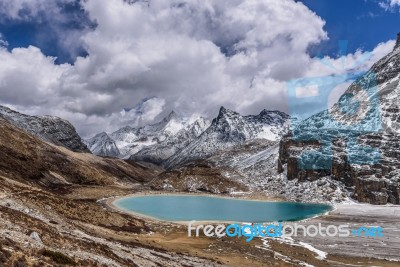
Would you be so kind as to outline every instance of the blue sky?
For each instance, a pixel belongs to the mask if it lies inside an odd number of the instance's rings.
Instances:
[[[366,51],[371,51],[377,44],[393,39],[400,30],[400,15],[399,8],[394,7],[390,9],[386,10],[379,4],[384,1],[376,0],[303,0],[302,2],[326,21],[325,29],[328,33],[330,39],[321,43],[310,51],[311,54],[318,54],[334,56],[338,54],[338,44],[339,40],[348,40],[348,52],[352,53],[359,49]]]
[[[56,12],[45,12],[41,9],[36,15],[31,17],[29,9],[25,9],[20,11],[22,18],[13,18],[3,17],[0,21],[0,31],[3,37],[8,43],[8,50],[18,47],[27,47],[31,45],[38,47],[47,55],[57,57],[57,63],[74,62],[77,56],[86,56],[86,51],[81,45],[67,49],[62,42],[64,41],[60,37],[68,35],[75,31],[78,32],[87,29],[93,29],[96,25],[89,20],[83,9],[80,6],[78,0],[71,1],[73,2],[59,3],[55,2],[54,6],[58,6]],[[76,42],[79,43],[78,39]]]
[[[328,55],[332,57],[338,57],[338,44],[339,40],[348,40],[348,52],[353,53],[358,49],[365,51],[371,51],[378,43],[387,41],[395,37],[400,28],[394,25],[400,25],[400,15],[399,8],[395,7],[386,9],[382,7],[383,0],[300,0],[326,22],[324,29],[328,32],[329,40],[323,42],[315,46],[311,46],[309,50],[310,55],[315,56]],[[32,45],[39,47],[46,55],[57,57],[57,63],[62,63],[66,62],[73,63],[77,56],[85,56],[87,51],[81,46],[75,47],[73,51],[69,51],[65,49],[58,39],[60,30],[66,34],[70,31],[86,29],[93,29],[96,24],[90,21],[85,13],[77,2],[62,4],[60,9],[63,17],[69,19],[58,21],[43,14],[33,20],[22,20],[4,19],[0,20],[0,31],[9,44],[8,49],[19,47],[25,47]]]
[[[113,0],[0,0],[0,104],[28,114],[46,114],[58,116],[71,121],[82,136],[89,136],[102,131],[113,131],[128,124],[133,120],[151,124],[174,110],[182,114],[195,114],[213,118],[221,106],[234,110],[244,115],[257,114],[263,109],[288,111],[287,82],[296,79],[339,74],[350,71],[366,72],[373,63],[392,51],[396,35],[400,30],[400,0],[238,0],[232,1],[210,0],[205,1],[189,0],[139,0],[135,1]],[[132,118],[133,114],[121,117],[121,110],[139,106],[143,107],[139,120]],[[338,40],[348,40],[346,59],[338,58]],[[345,90],[348,84],[341,84],[341,88]],[[323,64],[319,56],[324,56]]]

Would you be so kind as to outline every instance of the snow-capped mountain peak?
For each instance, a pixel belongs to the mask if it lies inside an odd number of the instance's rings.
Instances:
[[[168,116],[164,118],[162,122],[166,123],[165,124],[162,130],[166,133],[173,135],[177,134],[180,130],[184,128],[186,123],[187,123],[187,120],[183,118],[178,116],[178,114],[174,111],[172,111]]]
[[[217,119],[221,117],[225,117],[240,116],[240,114],[239,113],[226,108],[223,106],[221,106],[219,112]]]
[[[173,110],[162,120],[169,121],[170,121],[174,119],[178,119],[179,117],[179,115]]]
[[[220,151],[243,143],[249,140],[260,139],[265,139],[271,141],[275,141],[282,137],[288,130],[289,116],[286,114],[278,111],[264,111],[257,115],[253,115],[243,116],[238,113],[225,108],[221,107],[218,116],[212,122],[210,127],[206,131],[184,148],[170,158],[165,162],[165,166],[169,168],[180,165],[193,160],[206,158]]]
[[[200,135],[210,124],[207,120],[198,116],[185,117],[178,114],[174,111],[171,111],[168,115],[158,122],[156,123],[139,127],[126,126],[110,134],[109,136],[114,142],[119,151],[118,157],[127,158],[137,153],[147,147],[154,147],[161,143],[170,143],[178,142],[177,139],[182,140],[183,138],[196,137]]]
[[[263,110],[259,115],[253,115],[243,116],[238,113],[225,108],[221,106],[218,116],[213,122],[214,127],[219,131],[230,136],[232,138],[236,138],[242,140],[246,140],[260,138],[271,140],[278,140],[281,136],[281,128],[287,127],[289,116],[283,112]]]
[[[114,141],[107,133],[103,132],[102,132],[90,139],[85,141],[86,144],[92,152],[93,153],[100,156],[106,156],[115,157],[119,156],[120,153]]]
[[[198,115],[193,115],[189,117],[180,116],[173,111],[160,121],[156,123],[137,128],[127,126],[107,136],[113,140],[120,153],[119,157],[127,158],[130,157],[135,160],[144,161],[171,166],[199,158],[205,158],[222,149],[237,145],[249,140],[258,139],[266,139],[272,141],[278,140],[281,136],[287,132],[289,116],[282,112],[263,110],[260,114],[243,116],[237,112],[221,107],[218,115],[212,122]],[[108,137],[107,142],[97,137],[100,143],[97,147],[108,144]],[[105,137],[104,134],[99,137]]]

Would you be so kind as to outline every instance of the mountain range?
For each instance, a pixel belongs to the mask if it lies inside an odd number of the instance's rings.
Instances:
[[[100,133],[89,139],[83,141],[70,123],[57,117],[24,115],[5,107],[0,107],[0,115],[5,133],[18,132],[19,140],[8,137],[12,142],[8,144],[5,138],[2,142],[3,155],[2,170],[5,175],[14,175],[20,178],[24,177],[43,185],[79,183],[88,184],[109,182],[114,179],[123,180],[146,181],[148,186],[156,190],[225,192],[240,191],[260,191],[268,195],[299,201],[318,201],[341,202],[351,197],[361,202],[376,204],[400,204],[400,152],[400,105],[397,97],[400,93],[400,35],[393,51],[373,65],[371,69],[356,80],[333,107],[290,125],[295,119],[280,111],[262,110],[258,115],[242,115],[234,111],[221,107],[217,116],[211,120],[198,116],[182,116],[173,111],[159,122],[138,127],[128,125],[112,133]],[[323,159],[333,158],[331,166],[319,166],[315,157],[303,155],[311,149],[318,152]],[[376,161],[366,164],[359,159],[377,156]],[[301,168],[305,160],[315,168]],[[336,125],[349,125],[342,129],[338,129]],[[329,141],[329,149],[322,149]],[[357,130],[352,129],[351,125],[357,125]],[[100,177],[101,182],[90,176]],[[349,96],[358,101],[349,100]],[[28,161],[34,164],[22,164]],[[349,111],[344,115],[343,110]],[[19,169],[15,166],[24,166]]]
[[[218,116],[211,122],[201,117],[182,117],[173,111],[158,123],[136,128],[126,126],[110,134],[101,133],[85,141],[88,146],[93,153],[102,156],[109,156],[125,158],[157,164],[169,169],[176,167],[194,160],[205,159],[222,150],[244,143],[249,140],[262,139],[273,141],[279,140],[288,130],[289,116],[283,112],[263,110],[260,114],[243,116],[238,113],[225,108],[221,106]]]
[[[125,127],[107,136],[103,134],[86,142],[94,153],[98,151],[109,156],[125,157],[131,160],[155,164],[169,170],[184,167],[186,164],[200,160],[206,160],[221,169],[225,169],[226,176],[243,182],[248,186],[256,184],[259,189],[267,186],[265,180],[275,183],[280,179],[272,179],[282,173],[287,180],[279,182],[275,186],[274,194],[282,187],[287,188],[278,194],[290,198],[293,191],[285,186],[293,180],[301,181],[313,188],[313,182],[327,177],[339,191],[330,195],[329,199],[343,199],[348,194],[356,200],[375,204],[400,203],[400,174],[397,169],[400,165],[398,150],[400,146],[399,88],[400,74],[400,34],[393,51],[373,65],[369,71],[357,78],[332,108],[298,121],[281,112],[263,110],[260,114],[243,116],[222,106],[217,117],[210,122],[203,118],[191,121],[180,117],[173,112],[159,123],[138,128]],[[321,159],[332,159],[331,166],[318,166],[318,159],[312,156],[303,157],[310,148],[317,150]],[[373,163],[362,162],[363,158],[373,158],[379,149],[379,156]],[[304,160],[308,160],[313,167],[303,169]],[[296,196],[303,199],[304,193]],[[323,148],[328,143],[328,149]]]

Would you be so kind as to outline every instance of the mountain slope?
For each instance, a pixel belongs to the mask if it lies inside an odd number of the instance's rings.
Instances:
[[[107,157],[118,157],[120,154],[119,150],[114,141],[114,140],[109,137],[107,133],[104,132],[97,135],[92,138],[85,141],[84,141],[87,146],[93,154],[100,156]]]
[[[94,154],[102,156],[111,156],[123,158],[128,158],[133,155],[132,159],[148,161],[158,164],[166,159],[188,144],[192,139],[200,135],[211,123],[207,120],[199,116],[181,117],[173,111],[170,114],[157,123],[136,128],[129,126],[124,127],[108,135],[104,133],[99,134],[92,138],[85,141],[88,145],[90,149]]]
[[[26,131],[39,137],[44,140],[52,143],[56,145],[62,146],[76,152],[90,152],[77,133],[74,127],[67,121],[57,117],[49,116],[29,116],[12,110],[6,107],[0,106],[0,116],[14,125]]]
[[[40,185],[48,188],[73,184],[109,185],[123,181],[129,182],[146,181],[150,180],[154,175],[153,171],[139,165],[133,163],[129,164],[119,159],[104,159],[88,153],[76,153],[64,148],[47,143],[0,118],[0,130],[2,134],[0,136],[0,175],[26,183],[31,183]]]
[[[164,165],[168,168],[175,167],[194,160],[207,158],[217,152],[243,143],[248,140],[260,139],[264,139],[272,141],[277,140],[287,132],[289,116],[283,112],[263,110],[259,115],[255,115],[243,116],[238,113],[229,110],[221,106],[218,116],[212,122],[210,127],[196,139],[187,146],[167,160]]]
[[[315,180],[325,176],[329,176],[344,183],[352,190],[354,199],[375,204],[385,204],[389,202],[395,204],[400,204],[400,155],[399,151],[400,145],[400,103],[398,99],[400,92],[400,33],[393,51],[373,65],[370,70],[352,84],[332,108],[314,115],[300,123],[298,127],[281,141],[279,156],[279,172],[287,172],[288,179]],[[325,166],[313,163],[316,168],[300,168],[299,162],[311,162],[312,157],[304,157],[303,152],[312,147],[316,148],[321,147],[322,140],[331,143],[331,148],[319,151],[320,158],[332,159],[332,163]],[[324,159],[321,164],[328,161]]]
[[[0,266],[163,266],[219,266],[210,255],[210,260],[176,253],[173,244],[168,248],[149,243],[148,236],[160,231],[158,226],[154,227],[145,220],[110,209],[105,208],[103,200],[118,195],[127,195],[138,191],[139,184],[152,180],[158,173],[132,162],[128,163],[119,159],[104,159],[88,153],[75,153],[63,147],[46,142],[0,118]]]
[[[164,159],[176,151],[182,146],[181,142],[185,142],[187,138],[191,137],[192,133],[197,135],[208,127],[209,123],[204,119],[200,117],[181,117],[173,111],[171,113],[159,122],[151,125],[147,125],[139,128],[125,127],[111,134],[110,137],[115,141],[117,146],[121,152],[121,157],[128,157],[137,153],[143,149],[147,149],[138,156],[138,158],[144,157],[153,159],[153,161],[160,161],[156,159]]]
[[[129,159],[139,161],[144,161],[157,164],[162,164],[166,160],[188,145],[203,133],[207,129],[210,124],[208,121],[203,118],[199,118],[193,122],[195,123],[190,123],[185,127],[180,130],[174,135],[168,136],[165,140],[161,142],[144,148],[137,153],[131,156]]]

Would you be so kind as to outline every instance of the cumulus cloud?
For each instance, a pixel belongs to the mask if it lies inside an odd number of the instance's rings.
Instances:
[[[371,51],[366,51],[358,50],[354,53],[347,54],[337,58],[332,58],[328,56],[321,58],[313,59],[307,67],[304,77],[315,77],[331,75],[339,75],[349,73],[361,72],[369,70],[372,66],[376,62],[392,51],[395,44],[395,40],[390,40],[386,42],[380,43]]]
[[[78,34],[89,55],[78,57],[73,64],[56,65],[53,58],[47,57],[38,49],[33,47],[10,50],[0,49],[0,83],[1,101],[22,111],[41,114],[48,113],[66,118],[74,123],[82,135],[87,136],[100,131],[111,131],[130,123],[141,123],[134,119],[140,114],[143,123],[157,119],[174,109],[182,113],[195,113],[214,116],[219,106],[223,105],[246,114],[256,113],[265,108],[286,110],[285,88],[287,80],[316,75],[321,76],[348,70],[325,68],[321,61],[310,57],[307,52],[310,46],[328,38],[327,34],[323,29],[325,22],[300,2],[289,0],[234,0],[230,1],[208,0],[134,1],[112,0],[89,0],[81,2],[83,10],[97,26],[93,30]],[[395,43],[388,42],[377,47],[358,69],[367,69],[373,61],[390,51]],[[365,52],[359,51],[345,56],[349,65],[366,56]],[[26,4],[16,10],[30,9],[28,3],[37,1],[17,0]],[[324,58],[332,64],[339,66],[341,59]],[[9,8],[9,16],[23,16],[13,8]],[[38,6],[32,7],[31,15],[38,11]]]
[[[6,41],[2,33],[0,33],[0,47],[7,47],[9,45],[7,41],[7,39]]]
[[[7,0],[0,0],[0,9],[1,19],[11,19],[28,20],[34,17],[37,17],[40,13],[45,14],[53,13],[53,14],[61,12],[60,4],[73,2],[75,0],[57,0],[53,1],[41,0],[15,0],[11,1]]]
[[[282,84],[285,80],[301,76],[310,59],[306,52],[308,46],[319,42],[327,37],[323,29],[324,21],[302,4],[291,1],[166,1],[136,2],[132,4],[117,0],[105,1],[100,5],[95,1],[88,1],[84,5],[91,19],[98,24],[96,30],[83,37],[89,53],[87,58],[79,58],[75,63],[76,76],[73,81],[88,83],[84,90],[108,95],[108,103],[100,109],[96,102],[81,98],[71,108],[89,115],[102,115],[117,112],[123,107],[150,95],[154,95],[167,101],[165,109],[177,109],[189,112],[207,113],[211,110],[217,111],[219,105],[225,105],[241,112],[254,112],[266,107],[279,108],[282,103],[275,98],[282,98]]]
[[[54,58],[44,56],[38,48],[31,46],[27,48],[16,48],[9,52],[4,48],[0,48],[0,87],[1,101],[10,105],[33,106],[52,106],[56,104],[60,101],[60,97],[56,93],[59,89],[62,77],[72,67],[66,64],[62,65],[58,65],[54,64]]]
[[[388,2],[390,6],[393,6],[400,5],[400,0],[389,0]]]
[[[53,47],[60,50],[58,54],[63,56],[63,60],[71,60],[76,58],[80,54],[84,53],[82,40],[81,42],[80,37],[94,27],[87,18],[86,14],[80,5],[80,0],[15,0],[11,1],[7,0],[0,0],[0,23],[3,25],[11,24],[18,25],[23,29],[26,25],[30,24],[32,28],[29,34],[34,41],[36,45],[43,47]],[[36,28],[46,28],[42,31],[37,31]]]
[[[384,8],[387,11],[395,11],[397,6],[400,6],[400,0],[387,0],[379,2],[380,7]]]
[[[123,119],[121,119],[126,125],[137,126],[150,123],[154,121],[157,116],[162,113],[165,103],[165,99],[160,99],[156,97],[152,97],[150,98],[146,98],[142,100],[139,104],[132,108],[124,108],[120,113]]]

